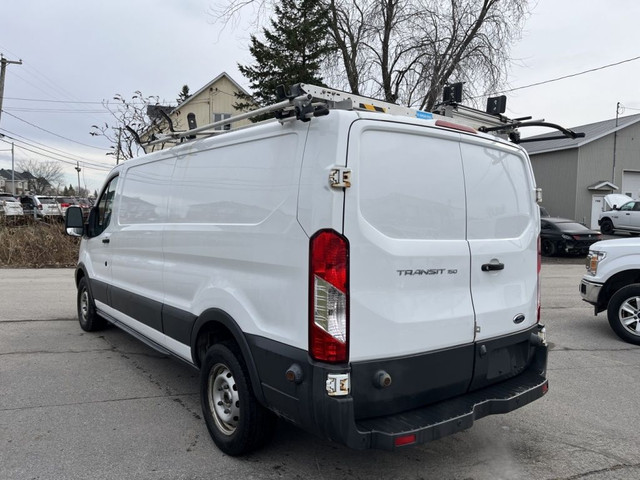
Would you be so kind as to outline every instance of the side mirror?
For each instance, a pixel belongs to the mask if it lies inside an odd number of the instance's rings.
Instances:
[[[82,211],[81,207],[71,206],[66,210],[65,223],[65,227],[67,235],[74,236],[78,237],[83,235],[84,229],[84,225]]]

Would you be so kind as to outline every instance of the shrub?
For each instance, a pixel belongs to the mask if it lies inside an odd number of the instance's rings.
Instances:
[[[30,217],[26,216],[19,220],[0,218],[0,267],[23,268],[62,267],[74,267],[77,262],[80,238],[67,236],[64,231],[64,224],[59,221],[46,222],[40,221],[35,221]]]

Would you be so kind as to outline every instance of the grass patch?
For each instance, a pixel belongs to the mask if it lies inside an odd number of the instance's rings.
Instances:
[[[71,237],[65,234],[63,223],[55,220],[51,222],[35,221],[30,217],[24,217],[19,224],[0,217],[0,267],[13,268],[74,267],[77,263],[80,238],[76,237]]]

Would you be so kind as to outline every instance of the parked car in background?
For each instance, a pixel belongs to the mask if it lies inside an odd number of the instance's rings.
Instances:
[[[622,238],[613,240],[607,240],[595,243],[591,246],[586,262],[587,273],[583,277],[580,284],[580,292],[583,300],[593,305],[595,315],[606,310],[609,323],[614,332],[621,338],[630,343],[640,345],[640,238]]]
[[[79,206],[79,203],[77,199],[73,197],[55,197],[56,201],[60,207],[61,214],[64,218],[65,213],[69,206]]]
[[[61,209],[54,196],[30,195],[24,195],[20,200],[25,214],[29,214],[41,219],[52,219],[61,218],[62,214]]]
[[[555,217],[545,217],[541,219],[541,253],[545,256],[551,256],[562,253],[569,254],[578,254],[585,255],[589,252],[589,247],[594,243],[601,240],[603,235],[598,231],[592,230],[574,220]]]
[[[93,206],[93,202],[88,198],[77,198],[78,206],[82,209],[83,215],[86,219],[88,217],[90,210]]]
[[[631,200],[620,206],[616,205],[615,208],[609,211],[605,211],[600,214],[598,222],[600,226],[602,233],[609,235],[617,232],[640,233],[640,201]],[[622,196],[628,198],[630,197]]]
[[[0,193],[0,216],[6,217],[13,216],[22,216],[24,212],[21,203],[12,195],[8,193]]]

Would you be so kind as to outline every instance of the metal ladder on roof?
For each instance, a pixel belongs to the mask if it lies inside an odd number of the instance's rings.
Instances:
[[[544,126],[560,130],[563,138],[569,137],[573,138],[584,136],[556,125],[540,121],[524,122],[532,117],[510,119],[500,114],[491,114],[456,103],[444,103],[436,113],[428,112],[338,90],[314,85],[300,83],[293,85],[288,92],[282,85],[277,90],[278,103],[260,108],[202,126],[183,131],[174,130],[171,119],[162,111],[168,124],[170,132],[155,135],[146,145],[153,145],[165,143],[177,143],[200,136],[213,136],[252,127],[262,122],[226,130],[214,129],[274,112],[276,120],[282,123],[295,120],[306,122],[313,118],[329,114],[331,109],[340,109],[383,113],[398,116],[422,119],[435,119],[440,126],[452,128],[463,126],[477,131],[490,133],[504,138],[508,138],[515,143],[521,143],[518,127],[525,126]]]

